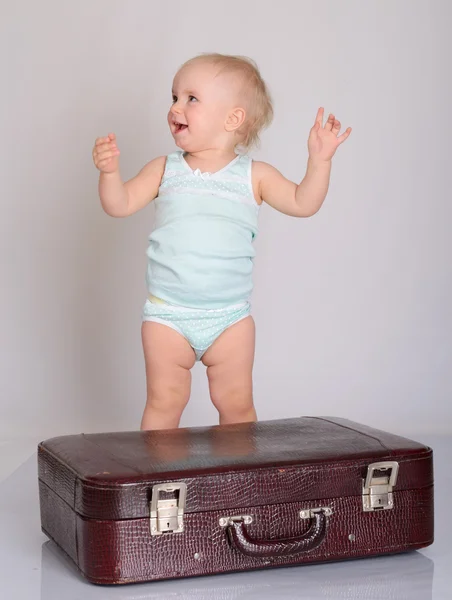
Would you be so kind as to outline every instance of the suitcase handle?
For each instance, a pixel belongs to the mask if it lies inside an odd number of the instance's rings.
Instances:
[[[303,552],[308,552],[319,546],[323,541],[326,535],[327,515],[331,513],[324,509],[319,509],[311,512],[311,516],[312,524],[308,531],[299,537],[279,540],[258,540],[251,538],[247,531],[244,519],[230,520],[227,526],[227,534],[232,545],[243,554],[253,557],[278,557],[291,555]]]

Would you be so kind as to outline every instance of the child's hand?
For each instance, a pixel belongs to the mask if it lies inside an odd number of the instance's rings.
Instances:
[[[117,147],[115,134],[111,133],[107,137],[101,138],[97,138],[93,150],[93,158],[95,166],[102,172],[107,173],[112,173],[119,170],[119,156],[120,152]]]
[[[314,160],[321,161],[329,161],[333,156],[338,146],[344,142],[349,136],[352,130],[350,126],[341,136],[337,137],[341,127],[340,122],[335,119],[334,115],[330,114],[328,119],[324,127],[322,126],[324,110],[323,108],[319,108],[314,125],[310,131],[308,142],[309,157]]]

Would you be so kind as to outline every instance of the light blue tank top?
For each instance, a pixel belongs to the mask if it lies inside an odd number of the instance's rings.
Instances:
[[[201,173],[199,169],[193,171],[185,160],[183,151],[177,151],[167,156],[165,168],[155,205],[155,227],[149,238],[146,282],[149,293],[170,303],[193,308],[220,308],[248,300],[252,291],[252,270],[255,253],[252,243],[257,234],[259,206],[254,197],[251,176],[252,159],[247,155],[240,155],[222,169],[214,173]]]

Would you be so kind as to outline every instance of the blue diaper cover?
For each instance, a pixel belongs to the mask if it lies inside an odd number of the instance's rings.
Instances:
[[[199,309],[183,307],[170,304],[158,298],[151,296],[146,301],[143,309],[142,320],[157,322],[168,326],[180,333],[188,342],[194,350],[197,361],[201,360],[202,356],[218,337],[229,327],[250,315],[250,303],[246,302],[223,308],[215,309]]]

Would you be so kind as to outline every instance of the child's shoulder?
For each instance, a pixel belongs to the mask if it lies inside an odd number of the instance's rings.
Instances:
[[[144,165],[139,174],[146,175],[150,174],[163,176],[167,160],[167,156],[158,156],[150,161]]]
[[[173,173],[174,169],[178,169],[182,168],[182,161],[183,151],[175,151],[165,155],[159,156],[146,163],[139,173],[145,175],[151,174],[158,175],[162,179]]]
[[[268,163],[262,161],[254,160],[253,158],[252,165],[252,174],[253,186],[258,193],[261,202],[263,201],[261,192],[262,183],[266,181],[271,180],[279,173],[273,166]]]
[[[155,158],[148,162],[143,168],[160,168],[164,169],[168,164],[175,163],[181,163],[182,161],[183,151],[173,151],[166,155],[162,155]]]
[[[265,162],[256,160],[250,157],[251,169],[251,178],[253,191],[256,202],[260,205],[263,203],[263,199],[261,190],[262,182],[268,172],[269,165]]]
[[[252,162],[253,166],[253,171],[256,175],[256,176],[260,177],[264,176],[273,170],[274,170],[274,167],[268,163],[262,161],[254,160],[253,158]]]

